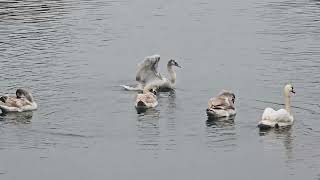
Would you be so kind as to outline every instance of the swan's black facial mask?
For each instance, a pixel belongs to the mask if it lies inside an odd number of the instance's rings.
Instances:
[[[169,62],[170,65],[180,67],[181,69],[181,67],[175,60],[171,59]]]
[[[180,68],[182,67],[176,62],[174,62],[175,64],[174,65]]]

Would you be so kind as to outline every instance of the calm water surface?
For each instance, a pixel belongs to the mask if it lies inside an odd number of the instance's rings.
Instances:
[[[215,1],[206,0],[174,1],[165,0],[151,1],[60,0],[44,1],[29,0],[25,1],[0,1],[0,94],[12,94],[18,86],[31,89],[39,105],[39,110],[32,113],[0,116],[0,179],[136,179],[207,179],[211,178],[226,179],[320,179],[320,79],[320,1],[309,0]],[[170,57],[175,59],[184,67],[177,70],[177,88],[175,92],[160,94],[158,107],[143,114],[137,114],[133,106],[135,93],[121,90],[119,84],[134,84],[136,66],[145,56],[156,53],[161,55],[160,66],[163,73],[166,62]],[[265,107],[281,108],[283,102],[282,89],[286,82],[293,82],[297,93],[293,98],[295,124],[291,129],[280,131],[259,132],[256,125]],[[238,114],[234,122],[207,122],[205,111],[207,100],[222,89],[229,89],[235,91]]]

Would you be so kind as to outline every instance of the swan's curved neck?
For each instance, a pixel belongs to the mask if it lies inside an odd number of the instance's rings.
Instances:
[[[171,83],[171,84],[175,84],[176,80],[176,74],[172,65],[167,65],[167,69],[169,74],[169,79]]]
[[[285,108],[287,112],[291,115],[291,102],[289,93],[286,92],[284,93],[285,97]]]
[[[33,99],[33,97],[31,93],[27,93],[25,97],[27,97],[25,98],[31,102],[35,101]]]

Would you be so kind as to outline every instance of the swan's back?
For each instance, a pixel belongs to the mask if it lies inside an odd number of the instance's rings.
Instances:
[[[234,106],[234,101],[235,95],[232,93],[225,91],[222,92],[222,93],[217,96],[210,99],[208,103],[208,108],[211,109],[224,109],[226,110],[231,109],[235,109]]]
[[[288,113],[288,111],[284,109],[281,109],[277,111],[273,110],[275,109],[270,108],[266,108],[262,116],[262,120],[259,124],[269,125],[269,126],[273,127],[277,124],[279,126],[283,126],[292,125],[293,121],[293,116]]]
[[[217,96],[210,99],[208,103],[207,115],[210,117],[228,117],[235,116],[236,114],[234,103],[235,95],[232,93],[225,91],[224,91]]]
[[[139,94],[137,94],[136,99],[136,104],[135,106],[137,107],[142,106],[146,106],[147,108],[154,107],[158,105],[157,96],[150,92],[147,93]]]
[[[31,103],[28,99],[24,98],[9,97],[11,96],[7,97],[6,102],[1,102],[0,104],[0,108],[2,112],[22,112],[27,111],[36,110],[38,107],[37,103],[33,101]]]

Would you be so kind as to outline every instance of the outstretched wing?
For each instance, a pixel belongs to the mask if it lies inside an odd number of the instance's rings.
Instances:
[[[157,69],[159,61],[160,61],[160,56],[158,55],[154,55],[152,56],[147,56],[144,61],[140,64],[139,64],[137,73],[136,77],[136,81],[140,82],[142,84],[146,84],[152,81],[161,80],[162,78]]]

